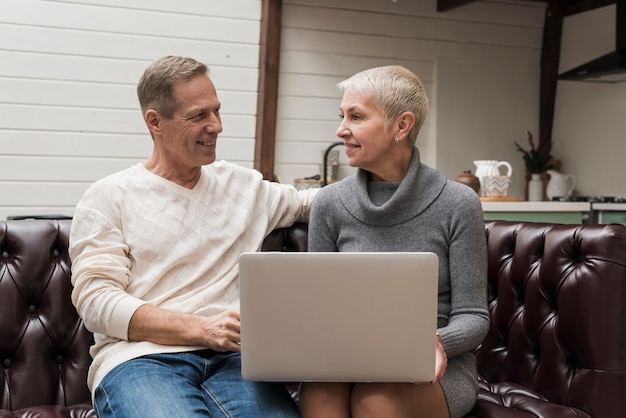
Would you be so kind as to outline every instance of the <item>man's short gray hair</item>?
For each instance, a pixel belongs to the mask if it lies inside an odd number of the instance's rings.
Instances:
[[[175,56],[165,56],[158,59],[149,65],[144,72],[138,83],[137,89],[137,93],[142,112],[144,115],[148,109],[153,109],[160,113],[164,118],[171,119],[179,105],[173,91],[173,85],[177,82],[182,81],[186,81],[200,74],[208,75],[209,70],[207,66],[192,58]]]

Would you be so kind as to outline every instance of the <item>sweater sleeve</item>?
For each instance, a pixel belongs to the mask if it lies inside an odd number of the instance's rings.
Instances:
[[[295,222],[308,222],[312,203],[319,189],[312,189],[297,191],[294,186],[265,181],[270,189],[272,196],[270,207],[271,221],[272,228],[286,227],[291,225]]]
[[[248,207],[250,217],[245,220],[241,219],[242,224],[257,227],[265,226],[268,234],[273,229],[291,226],[295,222],[308,222],[310,210],[314,198],[319,189],[298,190],[292,185],[278,183],[265,180],[260,172],[231,163],[223,162],[213,164],[213,170],[217,176],[212,179],[220,183],[216,187],[215,195],[226,194],[234,194],[233,201],[250,201],[254,202],[252,207]]]
[[[464,204],[457,206],[451,228],[451,237],[449,247],[450,286],[451,292],[451,307],[449,320],[447,325],[439,330],[448,357],[452,357],[469,352],[481,343],[488,330],[489,322],[487,303],[487,253],[483,214],[479,199],[475,194],[463,197]]]
[[[332,229],[330,221],[335,219],[336,215],[332,202],[337,202],[339,197],[332,194],[336,190],[330,186],[327,186],[318,193],[312,205],[309,222],[308,237],[308,251],[313,252],[334,252],[338,251],[337,244],[337,235]]]
[[[112,196],[115,192],[114,188],[106,187],[106,183],[96,183],[87,192],[77,207],[71,226],[69,255],[72,260],[72,283],[74,287],[72,294],[72,300],[85,324],[90,331],[115,337],[124,340],[128,340],[128,328],[132,315],[145,302],[128,294],[125,290],[131,280],[130,270],[132,263],[121,229],[120,222],[111,216],[116,211],[111,207]]]

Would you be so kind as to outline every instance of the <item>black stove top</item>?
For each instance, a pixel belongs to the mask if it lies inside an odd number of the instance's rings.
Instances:
[[[573,201],[581,202],[604,203],[626,203],[626,197],[604,196],[578,196],[573,199]]]

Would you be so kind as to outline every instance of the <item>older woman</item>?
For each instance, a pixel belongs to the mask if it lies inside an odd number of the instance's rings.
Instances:
[[[300,407],[303,417],[461,417],[470,411],[475,403],[478,389],[476,364],[472,351],[486,335],[489,321],[486,296],[486,243],[482,210],[477,194],[467,186],[450,180],[440,173],[420,162],[419,152],[415,145],[417,136],[427,114],[428,100],[421,82],[415,74],[400,66],[386,66],[363,71],[338,84],[343,94],[340,110],[341,123],[336,134],[343,140],[349,165],[358,168],[357,172],[342,181],[323,188],[313,203],[309,228],[309,251],[433,251],[439,258],[438,321],[436,366],[435,378],[430,382],[400,383],[303,383],[301,389]],[[393,343],[393,335],[384,335],[384,330],[371,330],[380,333],[381,349]]]

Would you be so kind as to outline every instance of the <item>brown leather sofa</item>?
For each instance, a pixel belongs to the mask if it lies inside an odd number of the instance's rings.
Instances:
[[[489,334],[476,354],[481,375],[479,400],[470,417],[586,417],[609,418],[626,416],[626,230],[622,225],[559,225],[492,221],[486,223],[489,251],[489,306],[492,320]],[[14,220],[0,222],[0,360],[2,367],[0,382],[0,417],[95,417],[85,382],[90,358],[88,352],[93,337],[84,327],[70,301],[70,263],[67,253],[70,220]],[[264,250],[306,251],[306,224],[299,224],[291,228],[274,231],[265,241]]]

